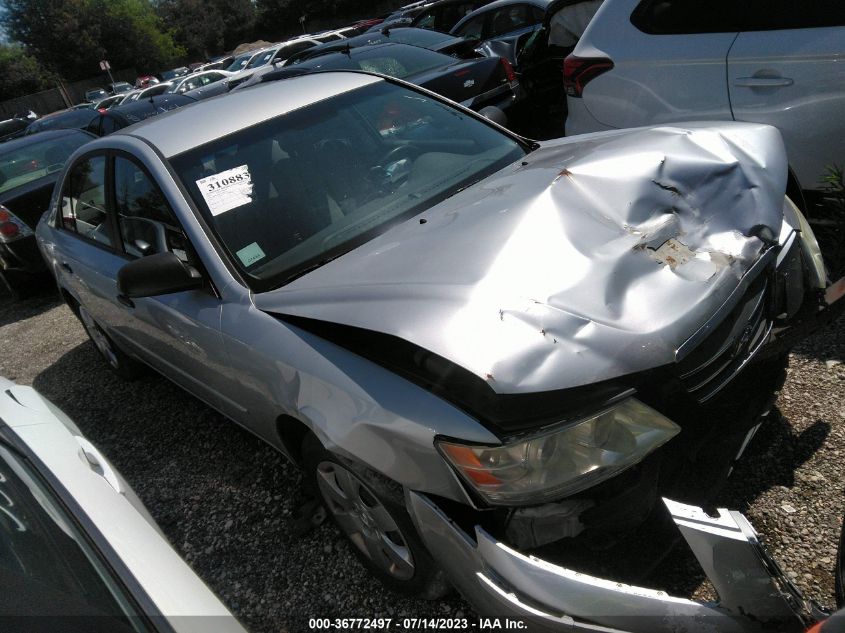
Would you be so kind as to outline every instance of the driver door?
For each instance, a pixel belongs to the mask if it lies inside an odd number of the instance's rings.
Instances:
[[[225,414],[234,417],[241,409],[222,394],[226,391],[221,377],[228,364],[223,347],[220,331],[221,299],[208,281],[202,288],[165,295],[130,299],[118,296],[118,304],[123,313],[120,326],[114,334],[122,344],[170,379]],[[161,190],[147,170],[127,154],[120,152],[114,157],[114,203],[118,238],[127,259],[131,260],[170,250],[183,261],[197,268],[203,269],[186,235]]]

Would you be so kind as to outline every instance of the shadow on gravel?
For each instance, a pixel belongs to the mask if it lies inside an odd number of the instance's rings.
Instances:
[[[16,301],[7,294],[0,294],[0,327],[22,320],[36,316],[59,305],[61,300],[54,288],[48,288],[29,298]]]
[[[155,373],[134,382],[125,382],[109,371],[88,340],[67,352],[33,380],[34,387],[65,411],[112,462],[138,494],[176,549],[252,633],[306,630],[309,616],[335,617],[370,616],[375,614],[442,615],[444,603],[456,611],[468,608],[456,595],[437,603],[411,600],[386,591],[362,568],[333,525],[323,525],[304,535],[297,528],[300,523],[299,510],[307,499],[298,470],[277,451]]]
[[[713,506],[726,508],[746,513],[752,502],[765,492],[776,486],[792,487],[795,482],[795,472],[815,455],[823,445],[831,430],[831,425],[826,421],[818,420],[802,432],[796,433],[788,419],[775,406],[757,433],[725,485],[714,500]],[[650,575],[652,582],[648,586],[655,586],[677,596],[690,596],[707,579],[694,556],[681,538],[674,553],[662,564],[656,567]]]

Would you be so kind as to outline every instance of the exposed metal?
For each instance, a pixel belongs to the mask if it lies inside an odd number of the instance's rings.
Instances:
[[[740,513],[720,509],[717,516],[709,516],[701,509],[668,500],[664,502],[693,552],[719,593],[720,603],[706,603],[671,596],[663,592],[594,577],[523,554],[498,541],[477,525],[474,540],[452,521],[430,498],[415,492],[407,492],[406,504],[426,545],[445,569],[451,580],[482,615],[523,618],[531,623],[531,631],[593,631],[595,626],[637,633],[677,633],[694,630],[713,633],[776,630],[784,632],[803,631],[806,622],[812,620],[812,605],[806,604],[797,589],[786,580],[775,563],[761,546],[753,529]]]

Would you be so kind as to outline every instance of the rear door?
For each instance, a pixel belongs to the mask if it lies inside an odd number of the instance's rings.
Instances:
[[[827,166],[845,164],[845,3],[840,0],[816,0],[802,4],[791,0],[750,0],[746,31],[740,33],[730,51],[728,62],[728,83],[734,119],[770,124],[779,128],[784,138],[791,166],[804,189],[817,189]]]
[[[63,182],[53,238],[56,270],[60,285],[66,287],[102,327],[106,328],[118,324],[122,318],[122,313],[116,302],[116,272],[127,262],[120,249],[113,217],[109,214],[107,202],[110,194],[108,180],[110,166],[107,152],[92,152],[77,159]]]
[[[726,61],[729,50],[739,31],[741,9],[737,0],[606,0],[576,47],[573,55],[589,60],[612,61],[613,68],[594,77],[583,90],[583,103],[573,105],[571,98],[569,108],[585,106],[594,119],[605,126],[623,128],[659,123],[695,120],[728,120],[732,119],[726,80]]]

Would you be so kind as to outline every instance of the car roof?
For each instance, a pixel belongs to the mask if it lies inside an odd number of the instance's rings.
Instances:
[[[27,146],[34,143],[79,133],[85,134],[92,138],[96,138],[84,130],[76,128],[61,128],[57,129],[48,130],[13,139],[0,144],[0,154],[4,154]]]
[[[136,100],[125,104],[119,105],[109,109],[108,113],[119,115],[128,122],[137,122],[158,114],[169,111],[173,109],[194,103],[196,99],[185,95],[173,94],[164,94]]]
[[[69,109],[50,114],[43,117],[32,122],[28,128],[40,128],[42,123],[48,123],[53,124],[70,121],[80,125],[87,125],[85,117],[93,118],[98,114],[96,109],[91,108],[84,109]]]
[[[327,58],[344,58],[348,59],[362,57],[366,58],[384,51],[423,51],[420,55],[438,55],[444,59],[444,66],[450,63],[455,63],[461,61],[447,55],[419,46],[397,42],[386,41],[371,45],[354,47],[348,49],[344,48],[333,50],[327,50],[324,54],[307,59],[289,67],[294,69],[298,67],[307,68],[323,64]]]
[[[525,4],[532,5],[545,11],[554,0],[496,0],[479,8],[465,16],[452,28],[453,32],[457,27],[475,16],[504,7]]]
[[[123,130],[117,131],[116,135],[127,134],[145,139],[169,158],[219,138],[286,113],[347,92],[385,80],[379,77],[358,72],[338,72],[310,74],[283,81],[263,83],[247,90],[241,90],[205,100],[165,113]]]

